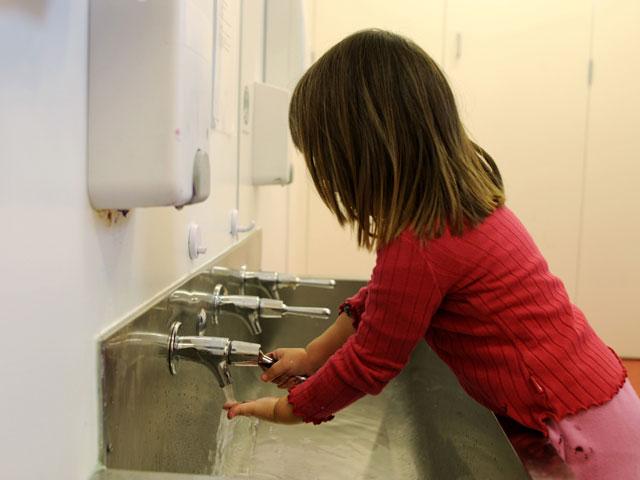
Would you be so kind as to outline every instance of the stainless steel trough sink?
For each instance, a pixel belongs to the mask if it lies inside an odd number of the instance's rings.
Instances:
[[[106,337],[102,342],[103,374],[103,461],[108,469],[96,474],[95,480],[146,479],[178,480],[202,478],[194,474],[234,478],[311,480],[470,479],[524,479],[529,477],[494,416],[466,395],[453,375],[424,342],[417,347],[408,366],[379,396],[366,397],[338,414],[333,421],[320,425],[281,426],[243,418],[229,422],[220,415],[224,398],[212,374],[202,365],[183,363],[177,376],[171,376],[167,364],[165,343],[170,321],[165,304],[159,303],[126,326]],[[278,347],[303,346],[327,327],[331,321],[294,317],[261,321],[263,332],[258,338],[249,335],[242,323],[230,318],[208,328],[206,335],[219,335],[261,343],[265,351]],[[335,290],[303,288],[282,291],[286,304],[326,306],[335,311],[342,300],[356,291],[363,281],[338,281]],[[259,381],[257,368],[236,368],[233,373],[236,396],[240,400],[269,395],[280,395],[284,392]],[[124,473],[117,469],[178,473],[182,475]],[[232,267],[247,259],[237,255],[218,264]],[[195,276],[188,284],[203,287],[206,281]]]
[[[218,473],[231,474],[245,473],[251,478],[280,479],[381,479],[512,479],[529,478],[493,414],[468,397],[460,387],[455,377],[424,342],[414,350],[410,364],[380,395],[366,397],[336,415],[333,421],[320,425],[284,426],[241,420],[242,424],[229,423],[234,437],[227,445],[226,467]],[[267,350],[278,347],[304,345],[326,328],[329,322],[282,319],[263,323],[264,333],[261,341]],[[284,294],[285,303],[307,305],[326,305],[334,309],[347,296],[355,292],[363,282],[339,281],[334,291],[300,289]],[[249,371],[253,376],[238,383],[237,394],[240,400],[283,392],[258,381],[258,372]]]

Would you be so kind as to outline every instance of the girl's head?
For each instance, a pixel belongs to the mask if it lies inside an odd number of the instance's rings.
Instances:
[[[454,236],[479,223],[505,201],[502,181],[497,167],[489,155],[469,139],[460,120],[451,89],[438,66],[420,47],[404,37],[380,30],[365,30],[347,37],[324,54],[303,76],[296,87],[291,101],[289,119],[293,141],[303,155],[320,197],[337,217],[341,225],[348,223],[355,227],[359,244],[369,249],[386,245],[408,227],[424,238],[437,238],[448,228]]]

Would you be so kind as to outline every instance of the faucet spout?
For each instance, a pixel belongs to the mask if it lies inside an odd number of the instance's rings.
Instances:
[[[172,324],[168,348],[168,356],[170,371],[174,376],[177,372],[177,363],[179,359],[183,359],[204,365],[213,373],[220,387],[223,388],[233,383],[229,368],[231,365],[240,366],[259,366],[270,365],[272,359],[261,352],[259,344],[240,341],[233,341],[225,337],[183,336],[178,334],[182,323],[177,321]]]
[[[177,372],[177,363],[179,359],[183,359],[205,365],[214,375],[220,387],[222,388],[232,383],[232,378],[229,371],[229,365],[228,360],[231,343],[229,339],[220,337],[188,336],[180,336],[178,333],[182,322],[177,321],[172,324],[168,350],[170,371],[174,376]]]

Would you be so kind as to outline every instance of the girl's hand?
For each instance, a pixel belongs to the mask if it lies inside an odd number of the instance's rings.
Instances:
[[[232,419],[237,416],[245,416],[252,417],[276,423],[289,424],[302,423],[301,419],[293,414],[292,406],[288,402],[286,397],[265,397],[256,400],[242,403],[234,402],[226,402],[223,407],[227,412],[227,418]]]
[[[315,370],[311,364],[307,351],[303,348],[281,348],[270,353],[277,361],[261,375],[261,379],[265,382],[272,382],[280,388],[290,388],[295,382],[291,377],[298,375],[311,375]]]

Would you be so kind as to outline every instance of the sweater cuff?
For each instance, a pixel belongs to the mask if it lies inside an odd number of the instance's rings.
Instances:
[[[338,314],[346,313],[348,317],[349,316],[352,321],[353,328],[357,330],[361,317],[361,312],[356,308],[354,308],[348,300],[344,301],[338,308]]]
[[[292,407],[293,413],[307,423],[319,424],[334,419],[334,413],[350,404],[363,395],[363,393],[342,381],[332,372],[326,366],[317,372],[304,382],[291,388],[288,395],[288,402]]]
[[[292,406],[293,414],[301,419],[306,423],[312,423],[316,425],[332,420],[335,415],[322,415],[322,413],[314,413],[309,404],[305,404],[304,395],[300,393],[300,390],[296,388],[300,385],[296,385],[289,390],[288,399],[287,397],[288,403]]]
[[[352,320],[354,329],[357,329],[360,322],[361,316],[365,308],[365,304],[368,293],[368,286],[365,286],[358,291],[355,295],[346,299],[338,308],[339,314],[346,313]]]

